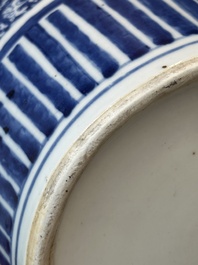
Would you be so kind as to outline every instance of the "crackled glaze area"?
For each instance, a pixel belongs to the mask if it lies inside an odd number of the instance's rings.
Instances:
[[[197,24],[198,6],[195,0],[188,0],[188,7],[185,1],[162,1],[142,0],[138,1],[124,0],[114,1],[86,0],[24,1],[20,1],[2,1],[0,8],[0,34],[1,38],[0,65],[0,263],[6,264],[17,264],[17,252],[18,242],[24,210],[30,193],[35,181],[39,178],[39,173],[58,140],[60,135],[78,119],[81,114],[103,94],[121,80],[139,70],[144,65],[175,51],[197,43],[198,26]],[[160,51],[155,58],[149,58],[132,70],[128,70],[134,63],[155,51]],[[17,225],[15,219],[22,192],[24,201]],[[30,174],[32,178],[25,194],[23,192]],[[15,243],[13,243],[13,225],[17,226],[15,234]],[[95,92],[95,98],[89,101],[89,97]],[[81,110],[80,107],[87,99],[87,103]],[[21,22],[21,26],[16,28],[17,22]],[[23,23],[23,14],[27,16]]]

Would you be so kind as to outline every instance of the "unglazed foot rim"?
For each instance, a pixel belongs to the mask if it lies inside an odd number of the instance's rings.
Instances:
[[[58,167],[49,179],[41,199],[33,222],[28,245],[26,265],[49,265],[53,264],[53,244],[57,229],[61,216],[62,211],[66,201],[74,185],[91,158],[96,152],[99,147],[111,134],[114,131],[124,124],[131,116],[143,109],[160,97],[177,89],[198,77],[198,58],[194,58],[190,60],[180,63],[171,67],[161,74],[155,77],[148,82],[132,91],[121,99],[104,113],[94,122],[88,128],[65,154]]]

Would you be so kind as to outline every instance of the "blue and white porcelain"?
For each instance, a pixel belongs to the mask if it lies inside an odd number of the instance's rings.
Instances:
[[[48,264],[50,251],[63,205],[74,183],[91,156],[106,137],[129,117],[161,94],[169,92],[197,76],[198,64],[198,0],[42,0],[2,0],[0,4],[0,168],[0,265]]]

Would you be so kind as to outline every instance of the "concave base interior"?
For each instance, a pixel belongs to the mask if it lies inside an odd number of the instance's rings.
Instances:
[[[114,133],[108,141],[103,145],[89,164],[74,188],[66,204],[54,245],[54,265],[122,265],[198,265],[198,259],[198,124],[198,83],[194,82],[171,94],[158,100],[150,106],[130,119],[124,126]]]

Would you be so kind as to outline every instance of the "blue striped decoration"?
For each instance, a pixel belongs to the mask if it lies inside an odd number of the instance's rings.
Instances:
[[[3,254],[0,252],[0,261],[1,263],[0,264],[3,265],[10,265],[11,263],[7,261]]]
[[[22,148],[27,156],[31,162],[34,162],[39,154],[41,150],[42,146],[41,145],[28,130],[19,123],[4,107],[2,103],[0,103],[0,126],[2,127],[6,134],[9,134],[14,141]]]
[[[9,202],[9,205],[14,209],[16,209],[18,202],[18,196],[10,183],[6,180],[0,175],[0,193],[2,197],[3,197],[5,201]]]
[[[5,169],[9,175],[13,176],[14,179],[18,185],[22,188],[22,187],[24,184],[28,174],[28,169],[20,160],[20,158],[16,157],[16,156],[8,147],[3,141],[2,137],[0,137],[0,158],[1,164]]]
[[[103,34],[119,47],[120,51],[121,50],[133,60],[143,55],[149,51],[149,47],[148,47],[133,35],[129,32],[120,24],[116,21],[108,14],[102,10],[99,6],[88,0],[80,1],[82,0],[65,0],[64,2],[88,22],[92,25]]]
[[[34,61],[32,57],[27,54],[20,45],[17,45],[12,53],[10,54],[9,59],[15,64],[19,71],[25,75],[39,90],[39,91],[45,95],[49,98],[56,108],[64,114],[64,116],[68,116],[77,103],[64,88],[63,88],[53,79],[49,77],[45,71]]]
[[[97,84],[89,75],[89,74],[84,71],[81,67],[60,44],[52,37],[43,29],[38,25],[33,26],[26,34],[27,38],[38,46],[47,57],[50,61],[60,72],[64,76],[69,79],[71,83],[75,85],[81,93],[85,95],[94,89]]]
[[[168,31],[164,29],[149,17],[144,12],[140,10],[128,1],[119,0],[113,1],[115,0],[104,0],[107,4],[118,12],[124,17],[128,20],[136,27],[149,37],[150,37],[154,44],[159,45],[164,45],[173,42],[174,40],[172,36]]]
[[[8,240],[5,236],[1,231],[0,229],[0,245],[3,245],[5,250],[9,255],[10,253],[10,245]],[[2,263],[1,265],[3,265]]]
[[[1,221],[1,225],[6,232],[7,234],[11,234],[13,222],[13,220],[9,213],[8,212],[3,206],[0,202],[0,211]]]
[[[186,36],[187,36],[191,34],[198,34],[198,27],[192,23],[165,3],[165,2],[157,0],[138,0],[146,6],[155,14],[165,21],[183,35]]]
[[[51,114],[49,112],[45,106],[43,106],[43,104],[21,83],[1,64],[0,66],[0,70],[1,88],[6,94],[8,98],[18,106],[29,118],[46,136],[50,136],[54,130],[57,125],[57,121],[55,117]],[[11,53],[10,58],[12,61],[15,58],[14,53]]]
[[[20,189],[16,192],[11,180],[0,174],[0,265],[10,265],[11,253],[12,232],[14,220],[3,202],[12,210],[15,215],[22,190],[32,169],[48,139],[52,136],[57,127],[63,119],[68,118],[83,97],[87,95],[106,80],[112,76],[127,63],[141,57],[160,46],[171,44],[178,39],[166,28],[172,28],[180,37],[198,34],[198,27],[184,15],[161,0],[139,0],[138,2],[163,22],[158,24],[155,19],[130,0],[103,0],[100,5],[91,0],[55,0],[27,21],[18,32],[13,35],[5,44],[0,54],[0,92],[6,97],[7,101],[0,102],[0,132],[5,132],[0,137],[0,166]],[[99,81],[95,80],[84,65],[70,54],[66,47],[61,43],[58,38],[43,26],[41,20],[54,27],[63,38],[68,43],[88,60],[93,68],[100,73],[103,79]],[[98,38],[103,38],[109,42],[109,49],[93,39],[89,32],[80,28],[72,17],[68,17],[62,10],[60,4],[66,6],[93,28]],[[62,83],[38,60],[33,52],[25,47],[22,38],[28,40],[42,55],[47,61],[61,76],[64,82]],[[177,5],[194,19],[198,19],[198,4],[193,0],[172,0]],[[43,141],[39,140],[30,129],[11,112],[6,102],[12,103],[43,136]],[[145,36],[153,46],[144,44],[144,40],[137,36],[108,12],[104,7],[108,7]],[[5,142],[6,136],[10,137],[22,150],[30,163],[28,167],[14,150]],[[111,45],[126,58],[125,63],[120,62],[118,56],[111,51]],[[44,101],[39,99],[40,93],[54,108],[53,114]],[[77,100],[71,92],[71,86],[79,95]],[[27,84],[31,84],[38,93],[33,94]],[[33,6],[28,0],[23,2],[24,6],[28,3],[28,10]],[[17,69],[23,78],[19,78],[13,69]],[[5,8],[9,6],[12,0],[6,0]],[[58,119],[55,115],[56,110],[60,114]],[[164,28],[163,23],[170,27]],[[9,63],[6,65],[5,57]],[[0,25],[4,20],[0,19]],[[10,67],[10,63],[14,68]]]
[[[58,28],[65,38],[69,40],[74,46],[88,57],[101,71],[104,77],[107,78],[111,76],[117,71],[119,66],[115,59],[110,56],[110,55],[95,44],[84,34],[71,22],[59,11],[55,11],[47,18],[54,26]]]
[[[175,3],[179,4],[180,8],[181,7],[192,16],[194,16],[194,18],[198,20],[198,5],[197,3],[193,1],[179,0],[174,0]]]

